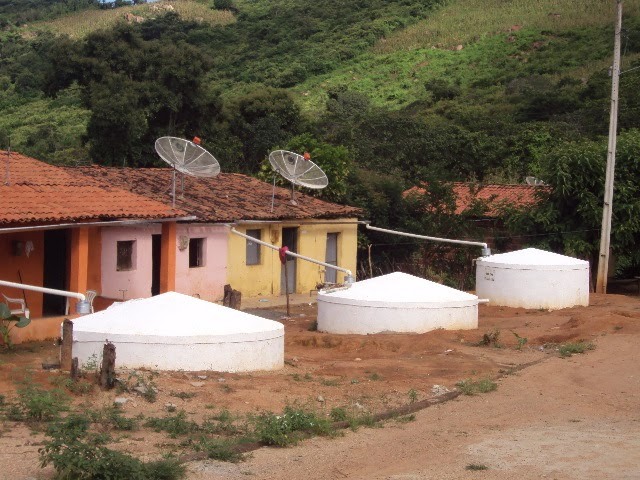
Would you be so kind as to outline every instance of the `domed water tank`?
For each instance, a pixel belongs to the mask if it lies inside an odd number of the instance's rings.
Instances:
[[[349,288],[326,292],[320,291],[318,295],[318,331],[340,334],[369,334],[385,332],[399,332],[422,333],[441,328],[453,330],[478,328],[478,297],[443,285],[401,272],[395,272],[390,274],[357,282]]]
[[[104,342],[110,340],[116,347],[116,367],[195,371],[202,370],[232,372],[279,369],[284,366],[284,326],[280,323],[175,292],[168,292],[151,298],[132,300],[114,305],[103,311],[75,319],[73,333],[73,356],[78,358],[80,364],[85,363],[93,356],[101,359]]]
[[[480,258],[476,263],[476,294],[481,298],[487,298],[490,305],[494,305],[535,309],[558,309],[581,305],[586,307],[589,302],[589,262],[534,248],[528,248],[522,250]]]

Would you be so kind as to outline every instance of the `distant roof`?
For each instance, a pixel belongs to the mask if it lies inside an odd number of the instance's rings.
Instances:
[[[271,209],[273,186],[247,175],[228,173],[222,173],[213,178],[195,178],[184,175],[184,196],[182,196],[181,175],[177,174],[176,189],[176,207],[196,216],[200,222],[228,222],[240,220],[325,219],[356,217],[362,213],[359,208],[327,202],[305,194],[296,188],[295,197],[297,205],[291,205],[291,190],[276,186],[273,213]],[[69,170],[75,170],[103,183],[107,183],[167,204],[171,204],[172,168],[125,168],[92,166],[90,167],[69,167]]]
[[[474,202],[481,201],[487,206],[482,216],[494,218],[499,216],[501,207],[508,206],[519,208],[535,205],[540,201],[540,194],[549,192],[551,187],[544,185],[510,184],[488,184],[484,185],[472,183],[452,182],[456,203],[455,214],[462,214],[474,206]],[[406,191],[404,195],[417,194],[424,194],[426,190],[420,187],[413,187]]]
[[[0,224],[12,224],[43,223],[123,219],[143,219],[168,218],[184,216],[185,212],[167,205],[110,185],[104,182],[98,182],[70,169],[51,165],[15,152],[0,151]]]

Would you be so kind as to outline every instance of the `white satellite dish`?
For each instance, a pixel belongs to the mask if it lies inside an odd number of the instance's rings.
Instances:
[[[219,163],[214,156],[198,144],[200,140],[196,137],[193,141],[175,137],[166,136],[157,139],[155,143],[155,149],[161,159],[174,168],[172,189],[173,203],[175,207],[175,172],[178,171],[185,175],[198,177],[209,178],[217,176],[221,171]],[[182,178],[182,186],[184,190],[184,175]]]
[[[269,153],[269,162],[275,171],[289,181],[292,185],[292,192],[291,203],[295,205],[294,190],[295,185],[313,189],[322,189],[328,186],[328,178],[322,169],[310,160],[308,154],[302,155],[292,152],[284,150],[277,150]],[[272,211],[273,209],[273,197],[272,199]],[[275,186],[275,176],[274,178],[274,188]]]

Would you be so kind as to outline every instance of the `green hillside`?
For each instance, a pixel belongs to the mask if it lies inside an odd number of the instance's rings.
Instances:
[[[404,188],[425,181],[481,181],[521,182],[525,175],[535,175],[554,186],[553,210],[528,212],[529,216],[505,214],[510,227],[551,248],[588,257],[596,252],[609,111],[615,0],[370,0],[366,1],[340,0],[178,0],[104,10],[86,7],[90,0],[29,0],[47,6],[47,11],[26,25],[14,21],[17,14],[0,1],[0,20],[5,27],[0,36],[0,144],[51,162],[142,166],[156,163],[152,141],[160,135],[200,136],[225,169],[269,178],[265,158],[273,148],[307,150],[332,176],[331,186],[318,194],[328,199],[360,205],[377,224],[455,235],[475,236],[471,223],[452,221],[450,196],[433,196],[428,199],[445,217],[424,216],[425,205],[411,205],[400,196]],[[614,248],[620,254],[622,269],[638,269],[640,254],[634,248],[640,210],[636,141],[640,136],[640,0],[624,1],[623,55],[620,94],[621,167],[628,181],[615,204],[618,223]],[[78,11],[54,15],[57,4]]]

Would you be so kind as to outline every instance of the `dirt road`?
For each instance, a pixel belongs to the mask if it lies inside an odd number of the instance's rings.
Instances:
[[[472,397],[462,396],[450,402],[429,408],[417,414],[414,422],[401,425],[390,421],[382,428],[357,430],[337,439],[312,439],[292,448],[282,449],[264,448],[255,452],[249,461],[234,465],[215,462],[192,463],[190,479],[341,479],[387,479],[392,480],[445,479],[640,479],[640,355],[637,334],[617,334],[599,337],[595,351],[565,359],[553,358],[500,380],[497,392]],[[466,470],[472,465],[488,467],[481,471]]]

